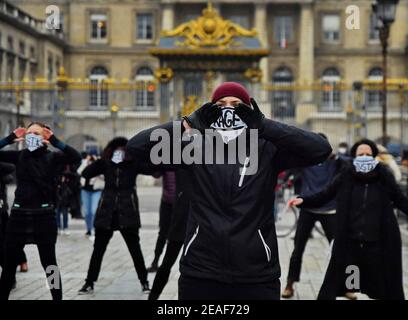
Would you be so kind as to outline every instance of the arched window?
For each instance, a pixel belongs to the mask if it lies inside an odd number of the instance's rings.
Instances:
[[[89,75],[91,88],[90,89],[90,106],[95,107],[107,107],[108,103],[108,92],[105,86],[104,82],[108,77],[108,72],[106,68],[102,66],[95,66],[91,71]]]
[[[322,106],[326,109],[330,110],[337,109],[341,106],[341,93],[338,87],[339,87],[341,78],[339,71],[335,68],[332,67],[327,69],[323,72],[322,79],[323,91],[322,102]]]
[[[275,87],[283,86],[282,90],[274,90],[272,93],[273,96],[272,101],[272,110],[275,117],[294,117],[293,91],[286,87],[292,85],[293,81],[293,75],[290,69],[286,67],[279,67],[273,74],[272,82]]]
[[[136,98],[136,105],[137,109],[152,109],[155,104],[155,87],[153,83],[154,78],[153,71],[149,67],[141,67],[137,70],[135,79],[137,83]]]
[[[367,107],[370,108],[379,108],[382,104],[383,99],[382,95],[382,91],[377,89],[377,88],[372,89],[374,90],[367,90],[366,101]],[[369,84],[371,85],[369,86],[381,86],[381,82],[383,79],[383,75],[382,68],[376,67],[369,71],[368,78],[368,80],[374,82]]]

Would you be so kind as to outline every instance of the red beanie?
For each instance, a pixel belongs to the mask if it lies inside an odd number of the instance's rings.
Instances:
[[[214,103],[224,97],[231,96],[241,99],[244,103],[250,105],[250,97],[248,92],[245,88],[245,87],[238,83],[234,82],[225,82],[218,86],[217,88],[214,92],[212,96],[212,102]]]

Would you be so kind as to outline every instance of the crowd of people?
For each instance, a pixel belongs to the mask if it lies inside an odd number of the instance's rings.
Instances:
[[[77,294],[93,294],[105,252],[115,230],[120,232],[128,248],[143,292],[148,293],[148,300],[158,300],[180,253],[179,300],[220,299],[249,299],[275,300],[293,297],[296,283],[300,281],[303,254],[315,222],[321,222],[332,255],[317,299],[335,299],[340,296],[356,299],[355,291],[359,291],[374,299],[404,299],[402,275],[401,238],[394,208],[408,215],[408,200],[404,191],[408,190],[408,151],[403,153],[400,168],[385,147],[366,139],[356,142],[350,149],[346,143],[340,144],[335,153],[324,133],[314,133],[265,118],[255,101],[239,83],[225,82],[215,89],[211,101],[183,118],[141,131],[132,138],[116,137],[107,144],[101,155],[81,153],[58,139],[49,127],[39,122],[33,122],[24,128],[18,128],[0,142],[0,150],[15,143],[24,143],[24,148],[17,150],[10,148],[0,151],[0,264],[2,271],[0,281],[0,299],[7,299],[16,283],[16,270],[28,271],[24,248],[26,244],[37,244],[42,266],[49,280],[50,266],[57,267],[55,244],[58,235],[69,236],[69,217],[85,219],[86,235],[94,243],[86,279]],[[278,178],[283,176],[295,180],[297,197],[289,201],[288,206],[298,206],[300,211],[285,290],[281,293],[281,272],[275,226],[274,197]],[[146,267],[139,236],[141,225],[136,179],[139,174],[162,178],[163,187],[159,212],[159,230],[151,266]],[[170,150],[176,150],[175,141],[182,136],[180,155],[196,143],[197,132],[205,135],[208,129],[217,132],[225,145],[220,149],[211,144],[213,154],[221,163],[177,161],[156,164],[150,156],[157,143],[150,138],[158,128],[170,135]],[[256,130],[256,157],[244,150],[245,163],[241,163],[238,146],[233,144],[235,162],[231,163],[230,147],[238,137],[244,135],[247,142],[251,144],[250,130]],[[351,265],[357,266],[361,274],[361,286],[357,289],[346,286],[347,268]],[[14,200],[9,209],[6,186],[14,174],[16,187]],[[49,286],[53,300],[61,300],[63,296],[61,277],[57,283]],[[256,161],[258,170],[246,175],[247,168]],[[207,150],[209,139],[205,136],[199,148]],[[148,279],[148,272],[156,273],[151,289]],[[203,151],[202,161],[208,154]],[[57,150],[51,152],[49,144]]]

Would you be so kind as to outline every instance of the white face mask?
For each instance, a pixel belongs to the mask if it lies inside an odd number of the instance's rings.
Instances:
[[[32,152],[43,146],[43,141],[42,143],[43,138],[42,136],[31,133],[25,136],[25,141],[27,148],[30,152]]]
[[[357,172],[366,173],[370,172],[375,169],[379,162],[371,156],[357,156],[353,161],[353,163]]]
[[[234,107],[228,106],[221,108],[222,114],[210,127],[216,130],[222,137],[224,143],[227,143],[232,140],[237,138],[244,130],[247,126],[245,122],[235,113]]]
[[[342,147],[338,149],[338,152],[341,154],[346,154],[347,153],[347,149]]]
[[[113,162],[117,164],[123,162],[125,156],[125,152],[122,150],[115,150],[113,154],[112,159],[111,158],[112,162]]]

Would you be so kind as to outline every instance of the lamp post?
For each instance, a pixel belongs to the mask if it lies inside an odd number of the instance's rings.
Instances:
[[[382,95],[382,143],[385,147],[388,141],[387,132],[387,65],[388,43],[390,28],[391,24],[395,21],[396,10],[399,0],[377,0],[372,6],[373,12],[376,16],[377,24],[377,28],[379,31],[379,35],[382,47],[383,67]]]

